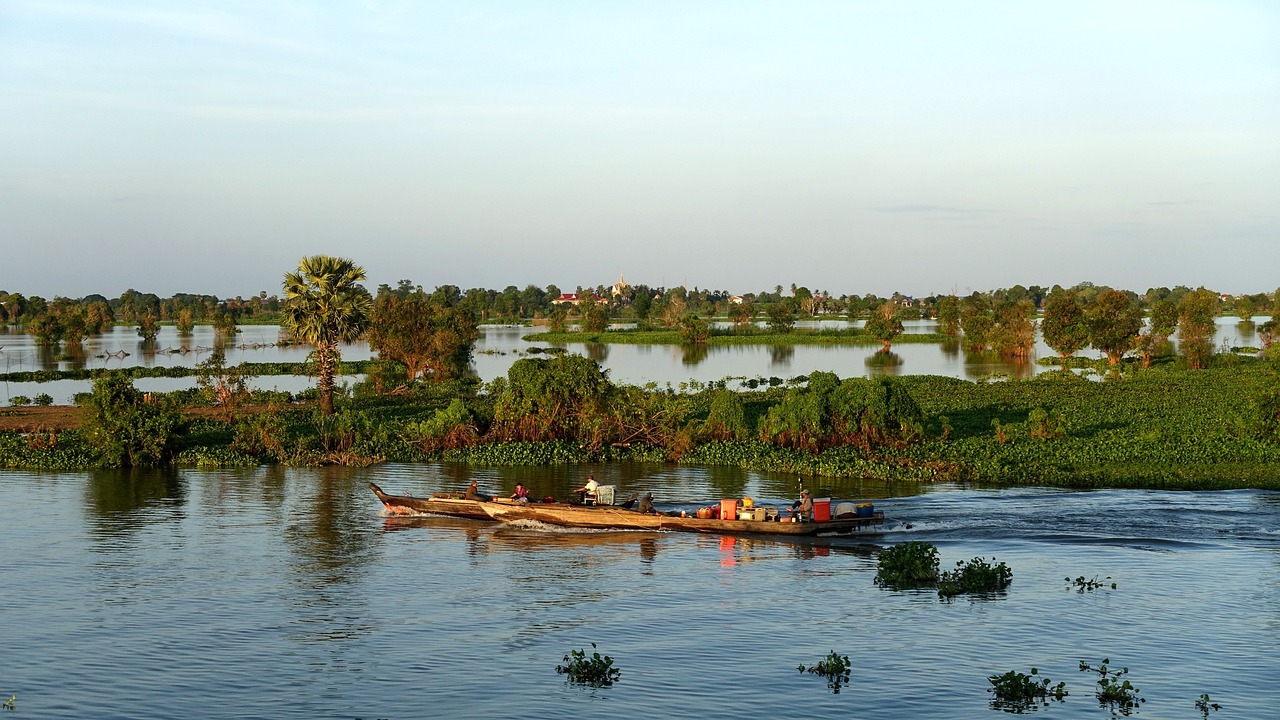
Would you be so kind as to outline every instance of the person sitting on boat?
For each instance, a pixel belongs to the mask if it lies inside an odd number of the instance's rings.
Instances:
[[[642,514],[657,514],[657,512],[653,505],[653,494],[648,491],[639,501],[637,511]]]
[[[489,500],[489,498],[480,494],[478,490],[477,481],[473,480],[470,484],[465,493],[465,500],[485,501]]]
[[[813,521],[813,501],[807,489],[801,489],[801,499],[792,505],[791,512],[793,518],[797,518],[801,522]]]
[[[589,475],[587,480],[583,487],[578,488],[573,491],[579,494],[581,504],[595,504],[597,496],[597,491],[599,486],[592,475]]]
[[[521,483],[517,483],[515,487],[515,491],[511,497],[512,500],[521,503],[529,503],[528,489]]]

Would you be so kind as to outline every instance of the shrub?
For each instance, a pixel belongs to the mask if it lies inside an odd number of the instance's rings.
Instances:
[[[282,462],[286,460],[286,447],[290,442],[290,434],[279,408],[271,407],[264,411],[250,414],[238,420],[235,424],[235,435],[231,446],[232,450],[253,455],[270,457]]]
[[[425,452],[429,453],[473,445],[479,442],[479,436],[471,414],[464,401],[455,398],[447,407],[440,409],[429,419],[418,422],[412,422],[406,425],[401,436],[405,442],[418,446]]]
[[[46,393],[42,393],[35,396],[34,403],[39,406],[51,406],[53,403],[53,397]]]
[[[1059,412],[1051,412],[1040,406],[1037,406],[1030,411],[1027,422],[1030,437],[1035,439],[1054,440],[1060,439],[1065,434],[1065,420],[1063,414]]]
[[[620,671],[613,666],[613,658],[609,656],[601,656],[599,652],[593,652],[589,658],[583,649],[578,649],[563,656],[564,664],[556,667],[557,673],[567,675],[567,681],[598,687],[610,686],[620,678]],[[591,643],[593,651],[596,647],[596,643]]]
[[[164,400],[145,395],[135,389],[129,379],[114,374],[96,379],[84,425],[86,439],[101,453],[103,463],[110,467],[158,465],[169,460],[182,428],[181,416]]]
[[[939,563],[937,548],[932,543],[913,541],[886,548],[880,552],[875,583],[893,589],[902,589],[931,584],[937,580]]]

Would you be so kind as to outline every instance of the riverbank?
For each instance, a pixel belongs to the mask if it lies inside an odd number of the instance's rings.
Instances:
[[[1275,371],[1267,363],[1228,358],[1208,370],[1190,371],[1170,362],[1144,370],[1128,364],[1123,377],[1093,382],[1065,373],[1007,382],[973,382],[934,376],[913,376],[889,380],[846,379],[822,372],[758,390],[732,388],[721,382],[682,393],[613,385],[584,358],[522,361],[513,379],[489,388],[463,382],[447,385],[417,385],[396,396],[378,395],[365,387],[341,404],[336,416],[320,417],[311,404],[291,402],[236,407],[228,420],[196,391],[158,397],[182,417],[179,433],[167,439],[172,463],[207,467],[267,464],[304,465],[443,461],[492,466],[531,466],[624,461],[652,461],[705,466],[727,466],[815,477],[988,484],[1201,489],[1249,488],[1280,489],[1280,445],[1265,427],[1267,410],[1260,403],[1276,386]],[[0,410],[0,467],[71,469],[103,466],[102,458],[79,431],[86,409],[54,406]],[[876,430],[867,425],[887,393],[902,393],[918,414]],[[558,394],[555,407],[529,401],[517,410],[513,394],[522,382]],[[585,364],[588,375],[522,377]]]

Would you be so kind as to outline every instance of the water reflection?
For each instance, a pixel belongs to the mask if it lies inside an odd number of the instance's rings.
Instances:
[[[995,351],[978,351],[964,350],[964,369],[966,379],[974,380],[994,378],[1026,379],[1032,377],[1038,369],[1052,369],[1052,366],[1038,367],[1032,357],[1020,358],[1006,357]]]
[[[590,342],[584,344],[585,356],[598,363],[604,363],[609,358],[609,345],[602,343]]]
[[[770,368],[789,368],[796,352],[795,346],[791,345],[774,345],[768,347],[769,353],[769,364]]]
[[[680,346],[681,364],[687,367],[694,367],[706,360],[709,354],[709,347],[705,344],[695,343]]]
[[[83,343],[64,343],[62,353],[59,359],[64,365],[64,369],[83,369],[87,367],[89,357]]]
[[[903,364],[903,358],[896,353],[886,350],[880,350],[868,357],[865,361],[870,377],[893,376],[898,375]]]
[[[100,529],[111,531],[138,529],[142,524],[135,524],[137,514],[144,509],[159,507],[179,508],[185,503],[185,489],[176,471],[169,469],[162,470],[133,468],[129,469],[92,471],[85,485],[85,507],[91,519],[97,521]]]
[[[364,481],[346,468],[320,468],[298,475],[292,493],[301,501],[283,532],[283,541],[292,556],[287,564],[291,572],[289,601],[294,608],[294,635],[301,642],[321,642],[346,641],[369,634],[373,629],[366,619],[367,596],[358,589],[370,565],[378,557],[377,546],[366,522],[368,506],[354,487]]]

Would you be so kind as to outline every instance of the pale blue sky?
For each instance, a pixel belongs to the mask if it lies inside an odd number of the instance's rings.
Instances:
[[[1182,284],[1232,292],[1271,291],[1280,281],[1280,4],[1272,0],[1181,2],[432,2],[78,2],[0,1],[0,288],[45,296],[190,291],[229,296],[278,291],[282,275],[309,253],[343,254],[366,266],[372,286],[406,277],[426,286],[597,285],[616,280],[750,292],[794,283],[835,293],[917,294],[1087,281],[1130,289]]]

